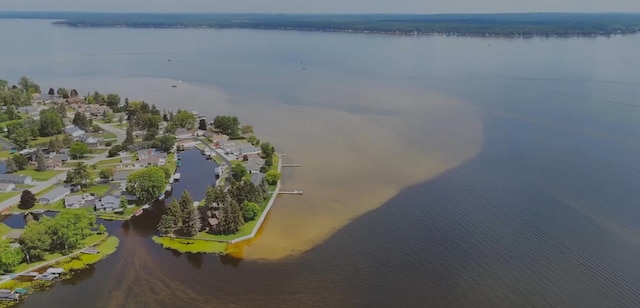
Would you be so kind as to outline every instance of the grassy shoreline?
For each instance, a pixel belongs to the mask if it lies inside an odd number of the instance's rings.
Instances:
[[[154,242],[160,245],[164,248],[175,250],[182,253],[198,253],[219,254],[223,254],[226,250],[227,244],[219,242],[195,239],[178,238],[158,236],[153,236],[152,239]]]
[[[102,260],[116,251],[119,244],[119,240],[116,236],[99,235],[103,237],[97,244],[93,245],[99,250],[99,254],[85,254],[81,253],[68,256],[50,265],[45,265],[47,261],[43,261],[41,267],[47,267],[47,266],[63,268],[65,271],[61,277],[62,280],[71,278],[75,271],[83,269]],[[17,288],[22,288],[27,289],[29,293],[44,291],[53,286],[55,281],[32,280],[30,281],[20,281],[13,279],[0,284],[0,289],[6,289],[13,290]],[[21,303],[18,301],[0,302],[0,308],[5,307],[11,307]]]

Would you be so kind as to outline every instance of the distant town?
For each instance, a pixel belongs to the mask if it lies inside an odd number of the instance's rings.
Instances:
[[[142,101],[130,101],[114,93],[104,94],[97,91],[82,96],[75,89],[59,88],[42,91],[39,85],[24,76],[14,86],[0,79],[0,146],[0,209],[5,217],[22,217],[23,228],[14,228],[0,222],[0,270],[6,274],[0,278],[0,299],[17,300],[21,295],[5,285],[14,283],[17,276],[33,276],[33,283],[52,280],[65,273],[64,256],[88,256],[85,265],[98,261],[117,248],[117,238],[108,235],[103,225],[97,224],[96,218],[108,220],[126,220],[143,214],[149,208],[161,206],[162,214],[154,241],[165,247],[183,252],[224,253],[228,244],[252,238],[261,226],[279,190],[281,165],[280,157],[270,143],[259,140],[251,125],[242,125],[236,116],[219,115],[209,119],[195,111],[179,110],[159,110],[155,105]],[[197,151],[216,166],[203,200],[193,200],[188,190],[167,202],[175,183],[181,180],[182,151]],[[55,265],[61,267],[48,275],[42,271]]]

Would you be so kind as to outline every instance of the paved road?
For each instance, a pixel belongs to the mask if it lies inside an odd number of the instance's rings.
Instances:
[[[35,194],[57,183],[66,179],[67,170],[47,181],[43,182],[37,182],[36,186],[28,190]],[[126,132],[122,130],[106,124],[96,123],[105,130],[115,134],[117,137],[119,144],[124,140],[126,136]],[[2,202],[0,202],[0,212],[1,212],[16,204],[20,202],[20,194]],[[89,160],[85,161],[86,165],[91,165],[96,163],[107,158],[108,152],[106,152],[97,155]]]

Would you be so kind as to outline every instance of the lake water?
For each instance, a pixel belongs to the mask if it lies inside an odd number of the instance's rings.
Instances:
[[[304,196],[279,197],[258,239],[237,247],[234,256],[181,255],[158,247],[151,240],[156,214],[127,223],[111,222],[106,227],[121,239],[121,248],[111,257],[47,292],[31,295],[22,306],[117,307],[305,306],[554,307],[640,307],[640,208],[640,120],[640,36],[603,38],[507,39],[378,36],[374,35],[245,30],[75,29],[51,26],[47,21],[0,20],[0,33],[15,43],[0,45],[0,76],[13,80],[27,74],[45,88],[63,86],[78,88],[80,92],[116,91],[132,99],[144,99],[163,108],[196,110],[205,115],[232,114],[255,126],[260,137],[275,144],[289,162],[300,162],[305,166],[284,172],[284,188],[305,190]]]

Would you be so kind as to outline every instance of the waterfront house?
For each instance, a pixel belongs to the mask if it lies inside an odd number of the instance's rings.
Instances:
[[[261,149],[252,145],[246,145],[244,146],[240,146],[238,149],[238,155],[242,155],[257,154],[261,153]]]
[[[258,172],[259,173],[252,173],[251,176],[251,181],[255,186],[259,186],[262,182],[264,180],[264,176],[266,176],[262,173]]]
[[[105,112],[109,113],[113,112],[111,108],[107,106],[96,105],[92,104],[87,107],[86,111],[91,117],[96,118],[102,118],[102,117]]]
[[[249,173],[260,173],[260,170],[264,163],[264,159],[254,158],[252,159],[250,159],[247,161],[246,168]]]
[[[60,200],[66,196],[70,193],[70,189],[65,187],[58,187],[48,192],[44,195],[38,199],[38,202],[44,204],[51,204],[56,202]]]
[[[64,132],[74,138],[78,138],[86,133],[85,131],[74,125],[71,125],[64,128]]]
[[[123,210],[120,206],[120,199],[114,196],[104,196],[106,197],[102,197],[100,201],[95,203],[95,210],[97,211],[108,212],[117,212]]]
[[[94,137],[87,134],[86,134],[79,137],[78,140],[86,144],[90,148],[95,148],[100,146],[100,140]]]
[[[215,134],[209,137],[210,141],[215,144],[219,142],[224,142],[229,140],[229,138],[227,135],[221,134]]]
[[[135,164],[136,167],[141,168],[151,166],[162,166],[166,165],[166,157],[157,156],[153,156],[137,161]]]
[[[62,151],[57,152],[59,153],[53,152],[52,151],[49,155],[49,159],[53,159],[61,161],[62,163],[66,163],[69,159],[70,161],[70,157],[68,154],[62,153]]]
[[[64,204],[65,208],[78,208],[84,205],[85,204],[85,200],[82,195],[76,195],[72,196],[68,196],[64,198]]]
[[[0,183],[21,184],[31,184],[33,181],[32,177],[30,176],[15,174],[0,174]]]
[[[192,132],[191,132],[186,129],[182,128],[178,128],[175,133],[176,138],[179,139],[188,139],[193,137],[194,136]]]
[[[19,294],[7,289],[0,289],[0,300],[5,301],[18,301],[19,299]]]
[[[9,192],[14,190],[16,186],[12,183],[0,183],[0,192]]]
[[[118,170],[120,171],[116,171],[114,175],[113,180],[114,181],[125,183],[126,183],[127,179],[127,178],[134,170]]]
[[[55,159],[49,159],[47,162],[47,168],[49,169],[53,169],[61,167],[63,164],[63,162],[59,160],[54,158]]]
[[[157,151],[155,148],[148,148],[150,149],[145,149],[137,151],[137,155],[139,160],[145,159],[148,158],[158,152]]]

